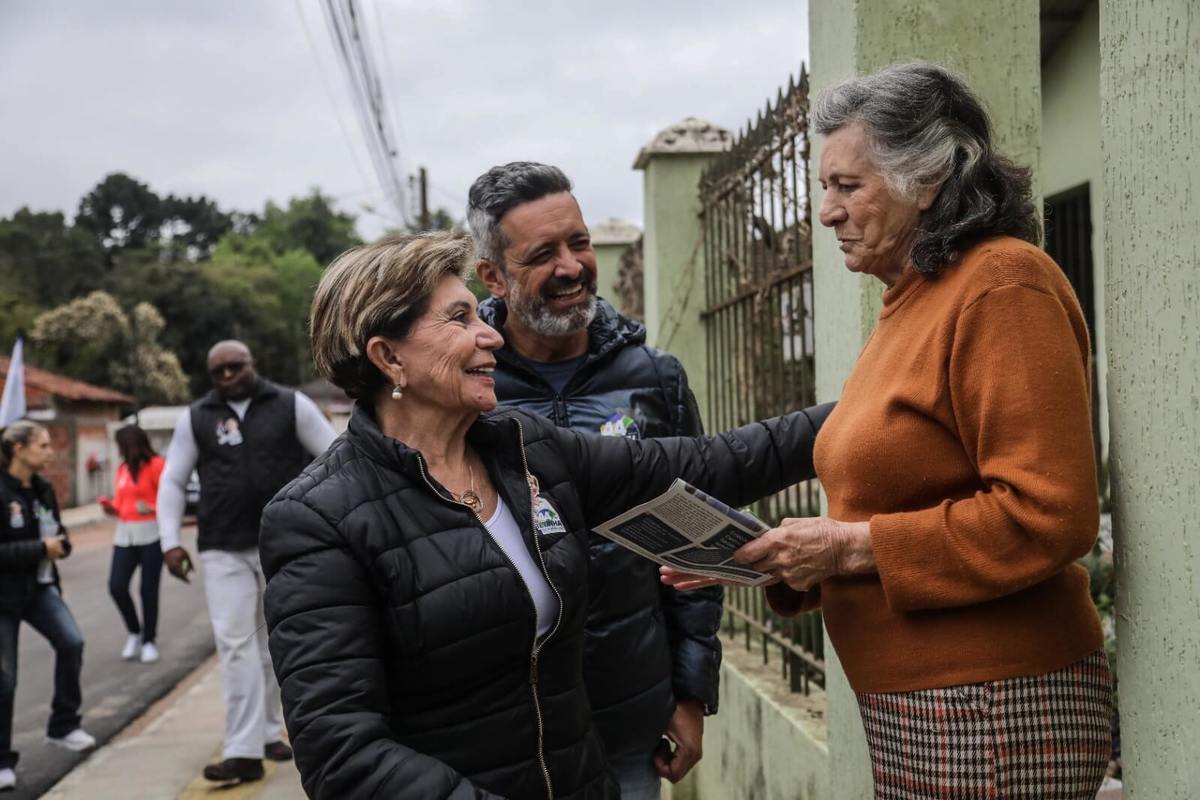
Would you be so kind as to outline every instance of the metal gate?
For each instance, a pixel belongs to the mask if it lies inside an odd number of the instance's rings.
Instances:
[[[738,136],[730,150],[717,158],[703,174],[700,184],[707,307],[701,314],[707,328],[708,420],[713,430],[723,430],[814,404],[815,400],[813,330],[811,224],[808,191],[808,77],[803,65],[798,80],[793,79]],[[823,636],[819,613],[785,621],[767,610],[760,590],[739,588],[727,591],[726,622],[730,633],[744,634],[747,646],[760,642],[765,664],[774,649],[784,656],[782,668],[794,691],[807,691],[809,679],[824,685]],[[754,511],[769,524],[789,516],[808,516],[820,513],[816,484],[809,481],[756,504]]]

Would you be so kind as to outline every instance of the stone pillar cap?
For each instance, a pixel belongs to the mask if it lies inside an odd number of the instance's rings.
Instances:
[[[705,120],[695,117],[687,117],[679,122],[669,126],[661,131],[646,145],[640,151],[632,168],[640,170],[645,169],[651,157],[657,155],[683,155],[725,152],[732,145],[732,136],[730,131]]]
[[[638,225],[615,217],[610,217],[606,220],[595,225],[588,225],[591,236],[592,245],[625,245],[634,243],[641,234],[642,230]]]

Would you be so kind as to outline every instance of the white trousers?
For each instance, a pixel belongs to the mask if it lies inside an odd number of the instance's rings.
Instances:
[[[223,758],[263,758],[264,744],[282,739],[283,720],[279,688],[274,675],[268,648],[268,638],[263,609],[263,594],[266,583],[256,549],[238,551],[208,550],[200,553],[206,594],[219,660],[225,704],[225,722]]]

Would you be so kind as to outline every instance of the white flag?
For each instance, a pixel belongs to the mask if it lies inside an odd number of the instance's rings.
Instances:
[[[20,337],[15,342],[3,392],[3,396],[0,400],[0,427],[6,426],[13,422],[22,418],[26,414],[25,385],[25,372],[23,362],[23,341]]]

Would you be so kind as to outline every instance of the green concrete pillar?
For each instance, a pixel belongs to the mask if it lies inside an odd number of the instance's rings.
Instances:
[[[621,255],[629,246],[634,244],[641,235],[642,231],[637,225],[617,218],[610,217],[605,221],[589,225],[592,244],[596,254],[598,273],[598,294],[609,301],[620,310],[620,305],[616,302],[617,294],[615,288]]]
[[[1196,94],[1200,81],[1200,8],[1194,0],[1103,0],[1101,7],[1101,109],[1104,174],[1108,391],[1116,553],[1119,698],[1127,797],[1136,800],[1197,797],[1200,780],[1200,572],[1200,227],[1200,146]]]
[[[645,318],[649,343],[676,355],[684,366],[706,422],[707,338],[700,314],[705,306],[704,256],[698,185],[703,169],[732,143],[729,131],[691,116],[661,131],[638,155],[633,167],[644,172],[644,236],[643,241]]]
[[[988,104],[1001,148],[1019,163],[1038,166],[1041,115],[1038,0],[997,0],[987,3],[964,0],[921,2],[914,0],[810,0],[811,93],[846,78],[867,73],[899,61],[923,59],[943,64],[961,73]],[[832,233],[818,224],[817,213],[824,195],[817,180],[821,137],[814,137],[810,186],[813,211],[814,286],[817,399],[835,400],[878,316],[883,285],[873,278],[848,274]],[[827,641],[831,796],[843,800],[872,797],[870,767],[856,701],[833,654],[833,646]]]

